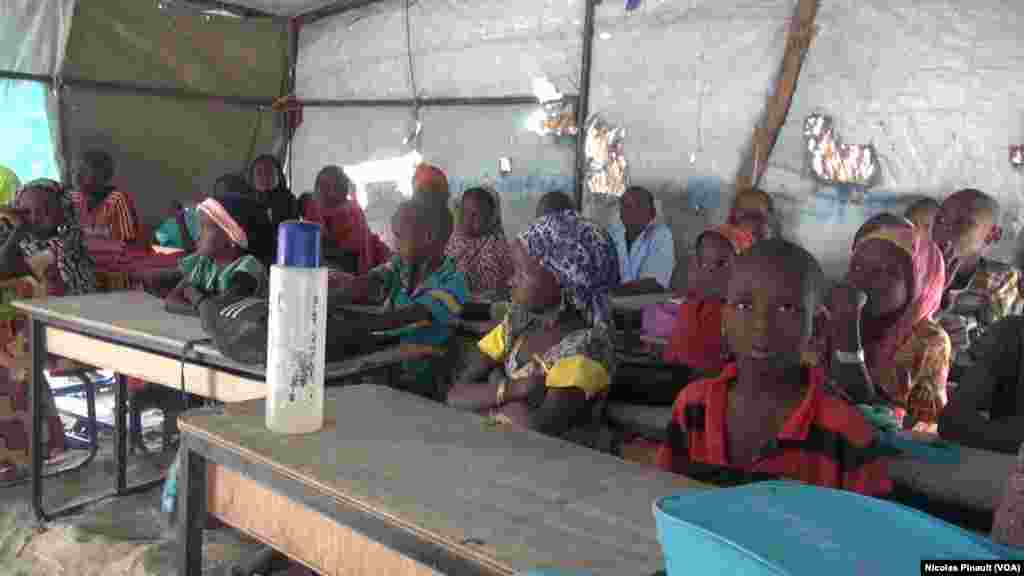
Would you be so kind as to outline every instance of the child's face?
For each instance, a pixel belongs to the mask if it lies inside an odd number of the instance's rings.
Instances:
[[[463,197],[461,207],[461,217],[460,224],[464,233],[471,238],[476,238],[482,236],[486,223],[491,219],[491,209],[488,202],[479,197],[479,194],[471,194]]]
[[[264,159],[256,163],[253,168],[253,186],[257,191],[262,192],[274,189],[277,184],[278,175],[274,164],[269,160]]]
[[[25,222],[40,234],[46,236],[52,234],[62,223],[62,215],[59,204],[50,191],[36,187],[27,189],[23,192],[18,202],[18,208],[26,210]]]
[[[934,221],[938,213],[939,208],[933,204],[919,204],[908,211],[907,218],[913,222],[916,227],[924,231],[926,235],[931,236],[933,233],[933,227]]]
[[[951,264],[953,260],[979,256],[989,244],[989,236],[993,230],[994,223],[992,214],[981,207],[970,194],[955,194],[944,200],[934,220],[933,229],[933,238],[945,256],[947,264]]]
[[[317,200],[328,210],[342,206],[348,200],[348,188],[339,182],[337,177],[328,173],[321,176],[317,179],[315,193]]]
[[[196,248],[198,254],[214,258],[227,254],[235,249],[235,245],[230,240],[225,232],[204,213],[200,212],[200,237]]]
[[[892,317],[905,309],[911,296],[912,263],[909,255],[887,241],[876,239],[869,239],[862,243],[853,254],[847,277],[849,282],[867,294],[868,300],[864,310],[867,317],[877,319]]]
[[[560,304],[560,288],[556,277],[536,259],[530,256],[520,240],[512,244],[512,256],[514,271],[511,283],[513,301],[535,311],[548,310]]]
[[[808,350],[812,333],[812,318],[816,304],[801,273],[792,271],[793,266],[779,258],[759,257],[738,258],[734,265],[729,283],[727,304],[724,314],[728,344],[739,360],[748,360],[774,366],[790,366],[799,364],[804,351]]]
[[[620,203],[620,219],[622,223],[627,229],[634,230],[641,230],[650,223],[654,216],[653,212],[646,196],[643,192],[631,189],[626,192],[623,196]]]
[[[76,183],[79,189],[87,192],[99,189],[106,183],[102,181],[101,175],[97,169],[86,162],[80,162],[77,167],[75,174]]]
[[[734,212],[736,219],[736,224],[748,230],[756,240],[763,240],[768,238],[772,235],[771,224],[771,216],[767,199],[759,193],[748,192],[737,195],[734,204]]]
[[[395,240],[398,253],[404,262],[409,263],[419,262],[426,253],[428,242],[424,229],[425,228],[414,208],[403,205],[397,210],[392,218],[392,232]]]
[[[718,233],[709,232],[703,235],[696,251],[696,275],[694,287],[699,296],[706,299],[717,299],[724,298],[727,292],[730,272],[735,256],[735,252],[731,244]]]

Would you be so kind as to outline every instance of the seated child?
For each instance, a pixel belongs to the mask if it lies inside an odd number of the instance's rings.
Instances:
[[[176,200],[171,203],[171,211],[169,217],[162,222],[154,232],[155,243],[161,246],[181,249],[188,253],[195,251],[200,232],[199,215],[196,203],[192,202],[183,203]],[[233,174],[227,174],[218,178],[214,183],[212,196],[217,197],[231,193],[248,197],[253,194],[243,177]]]
[[[474,187],[465,191],[458,205],[458,221],[455,232],[446,248],[446,254],[454,260],[458,269],[465,275],[467,286],[472,296],[483,301],[499,301],[507,298],[512,271],[509,265],[511,257],[509,244],[506,239],[501,217],[500,199],[496,192],[480,187]]]
[[[814,313],[822,303],[820,292],[825,277],[813,256],[799,246],[779,239],[762,240],[736,259],[729,282],[725,320],[727,343],[737,358],[719,377],[690,383],[680,394],[674,406],[667,441],[657,453],[660,468],[699,480],[722,483],[784,478],[821,486],[877,495],[891,490],[886,461],[874,449],[874,431],[857,409],[825,392],[825,370],[801,362],[811,347]]]
[[[699,375],[713,376],[718,374],[726,362],[726,353],[723,345],[722,314],[731,267],[735,257],[753,244],[752,236],[742,228],[726,224],[708,230],[699,235],[696,241],[696,254],[690,258],[690,271],[687,276],[689,287],[685,300],[678,310],[667,344],[662,353],[663,362],[679,368],[670,370],[637,366],[624,366],[620,368],[610,398],[617,402],[652,405],[672,405],[682,388]]]
[[[778,236],[779,232],[778,228],[779,224],[775,213],[773,197],[766,192],[757,188],[753,188],[737,191],[727,220],[728,224],[744,228],[752,235],[755,242],[765,239]]]
[[[331,165],[322,168],[316,178],[314,196],[303,204],[303,219],[322,224],[322,256],[329,266],[349,273],[363,274],[390,258],[390,250],[370,229],[361,206],[351,193],[351,182],[340,166]]]
[[[934,222],[933,238],[945,257],[947,285],[940,312],[936,318],[946,331],[952,342],[954,356],[949,378],[955,382],[974,361],[971,350],[973,341],[980,337],[987,327],[1008,315],[1018,314],[1023,301],[1018,286],[1021,273],[1016,267],[985,258],[987,250],[1001,239],[1002,231],[999,222],[999,204],[994,198],[978,190],[966,189],[957,192],[943,201]]]
[[[939,432],[942,437],[973,448],[1016,454],[1024,438],[1024,395],[1022,387],[1024,375],[1024,316],[1008,316],[991,326],[973,348],[976,361],[966,372],[963,379],[950,397],[949,402],[939,419]]]
[[[575,210],[575,206],[572,199],[566,193],[559,191],[553,191],[543,195],[538,202],[536,213],[536,217],[539,218],[557,212],[568,210]]]
[[[725,302],[732,265],[738,256],[753,245],[753,236],[742,228],[726,224],[706,231],[697,238],[693,275],[688,275],[690,287],[686,300],[682,305],[668,345],[665,349],[663,358],[665,362],[689,366],[706,374],[717,374],[724,365],[726,355],[723,347],[722,312]]]
[[[13,207],[0,213],[0,279],[7,280],[30,276],[34,277],[51,296],[78,295],[95,291],[96,285],[94,264],[85,247],[84,240],[71,199],[60,184],[52,180],[40,179],[28,183],[17,194]],[[0,353],[7,357],[11,365],[0,370],[0,480],[13,481],[27,474],[30,463],[30,418],[29,391],[30,376],[28,368],[27,323],[23,315],[7,305],[10,300],[36,296],[30,284],[25,292],[18,287],[3,290],[0,323]],[[64,448],[64,431],[48,386],[44,388],[42,440],[44,459]]]
[[[916,201],[908,207],[905,213],[905,217],[926,233],[930,237],[932,236],[934,220],[941,207],[938,201],[930,197],[925,197]]]
[[[609,332],[610,312],[608,298],[611,289],[618,283],[618,264],[610,258],[609,239],[601,227],[571,211],[559,211],[537,219],[513,244],[513,304],[502,323],[479,342],[476,354],[447,395],[447,404],[457,408],[491,415],[502,421],[556,436],[571,437],[587,444],[595,441],[594,416],[606,394],[613,374],[614,352]]]
[[[936,432],[938,418],[947,399],[946,382],[951,352],[949,337],[931,317],[938,307],[945,281],[943,262],[937,247],[922,230],[906,222],[894,225],[883,226],[863,235],[855,244],[845,285],[837,286],[830,308],[832,316],[830,339],[832,354],[824,360],[831,364],[834,383],[856,403],[885,405],[895,408],[896,423],[923,431]],[[866,297],[866,305],[849,306],[847,300],[850,290],[860,290]]]
[[[456,269],[453,261],[443,254],[452,232],[452,216],[447,206],[421,199],[403,202],[392,217],[392,228],[397,244],[397,253],[388,261],[363,276],[338,275],[332,280],[331,297],[335,303],[383,304],[387,310],[385,314],[350,315],[346,326],[351,338],[374,333],[384,333],[399,337],[401,343],[425,345],[445,349],[452,334],[450,321],[461,313],[467,292],[464,275]],[[400,388],[429,398],[442,399],[444,391],[440,389],[434,362],[427,360],[405,362]]]
[[[94,149],[84,153],[78,167],[76,178],[78,188],[71,196],[91,249],[95,247],[102,250],[107,246],[113,246],[138,243],[145,240],[144,235],[140,233],[140,223],[136,210],[134,196],[122,190],[117,190],[111,183],[114,173],[114,161],[106,151]]]
[[[269,242],[272,235],[270,221],[261,205],[248,197],[232,194],[208,198],[198,205],[201,232],[196,252],[182,258],[178,264],[183,277],[167,297],[168,307],[184,312],[191,309],[198,315],[198,305],[201,300],[211,295],[231,294],[237,296],[263,297],[268,289]]]

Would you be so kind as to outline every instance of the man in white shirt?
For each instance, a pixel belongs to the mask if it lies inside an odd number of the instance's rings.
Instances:
[[[627,189],[620,202],[620,223],[613,224],[609,231],[617,250],[622,284],[613,292],[616,296],[663,292],[669,290],[675,264],[673,239],[670,229],[664,224],[654,222],[657,215],[653,194],[645,188],[634,186]]]

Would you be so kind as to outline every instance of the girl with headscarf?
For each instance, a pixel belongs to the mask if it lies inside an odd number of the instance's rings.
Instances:
[[[482,300],[502,300],[507,294],[512,273],[509,263],[511,259],[511,250],[505,237],[501,221],[500,200],[496,192],[480,187],[473,187],[464,192],[458,210],[459,218],[455,233],[450,240],[445,253],[454,260],[457,268],[465,275],[469,291],[472,296]]]
[[[512,259],[515,269],[512,286],[512,304],[502,323],[478,343],[478,352],[448,395],[448,405],[491,415],[501,422],[512,423],[556,436],[566,436],[571,432],[583,432],[585,437],[572,436],[585,444],[593,441],[595,413],[604,403],[614,370],[614,352],[609,329],[610,322],[609,291],[618,284],[619,273],[607,233],[599,226],[569,210],[539,218],[512,245]]]
[[[84,153],[77,169],[76,178],[77,189],[72,193],[71,198],[78,213],[78,220],[87,237],[91,251],[109,250],[118,251],[126,244],[137,244],[146,240],[141,232],[141,225],[137,214],[134,196],[126,191],[117,189],[112,183],[114,172],[114,163],[112,157],[104,150],[94,149]]]
[[[855,243],[846,282],[833,291],[828,312],[831,318],[832,373],[840,391],[849,395],[856,402],[892,407],[896,425],[935,433],[939,415],[947,401],[946,383],[951,355],[950,338],[932,316],[939,307],[945,283],[945,267],[940,250],[928,236],[908,222],[880,227],[864,235]],[[861,361],[854,350],[848,350],[859,312],[861,340],[863,352]],[[868,298],[855,300],[850,296],[851,288],[861,291]]]
[[[11,481],[25,474],[30,463],[28,385],[29,379],[26,319],[7,304],[11,299],[40,297],[37,287],[50,296],[76,295],[95,291],[95,266],[87,251],[71,199],[60,184],[52,180],[40,179],[28,183],[17,195],[13,206],[0,210],[0,278],[7,280],[0,315],[0,351],[10,369],[0,371],[0,460],[0,478]],[[44,454],[52,454],[63,449],[63,429],[47,386],[43,403],[46,414],[43,443]],[[35,278],[34,285],[27,277]]]
[[[177,287],[167,297],[169,307],[183,307],[195,312],[200,301],[211,295],[232,294],[239,296],[263,296],[268,288],[267,268],[270,263],[271,242],[270,223],[260,204],[247,197],[233,194],[208,198],[198,205],[201,232],[196,252],[179,260],[179,269],[183,276]]]
[[[324,259],[332,266],[351,274],[364,275],[378,265],[387,261],[391,254],[390,249],[370,229],[361,206],[353,196],[351,182],[340,166],[330,165],[323,168],[316,177],[314,196],[303,203],[303,219],[320,224],[323,228],[322,238]]]
[[[287,186],[282,166],[275,156],[267,154],[259,156],[251,163],[248,177],[249,183],[257,198],[265,207],[272,226],[272,233],[276,239],[276,231],[279,224],[287,220],[297,219],[300,214],[298,202]]]

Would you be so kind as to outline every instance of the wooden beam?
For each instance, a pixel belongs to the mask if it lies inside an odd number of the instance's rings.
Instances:
[[[799,0],[794,17],[790,23],[782,65],[773,93],[769,96],[764,114],[755,127],[751,143],[736,179],[737,191],[757,186],[765,170],[768,159],[787,116],[805,57],[815,33],[815,20],[819,4],[818,0]]]

